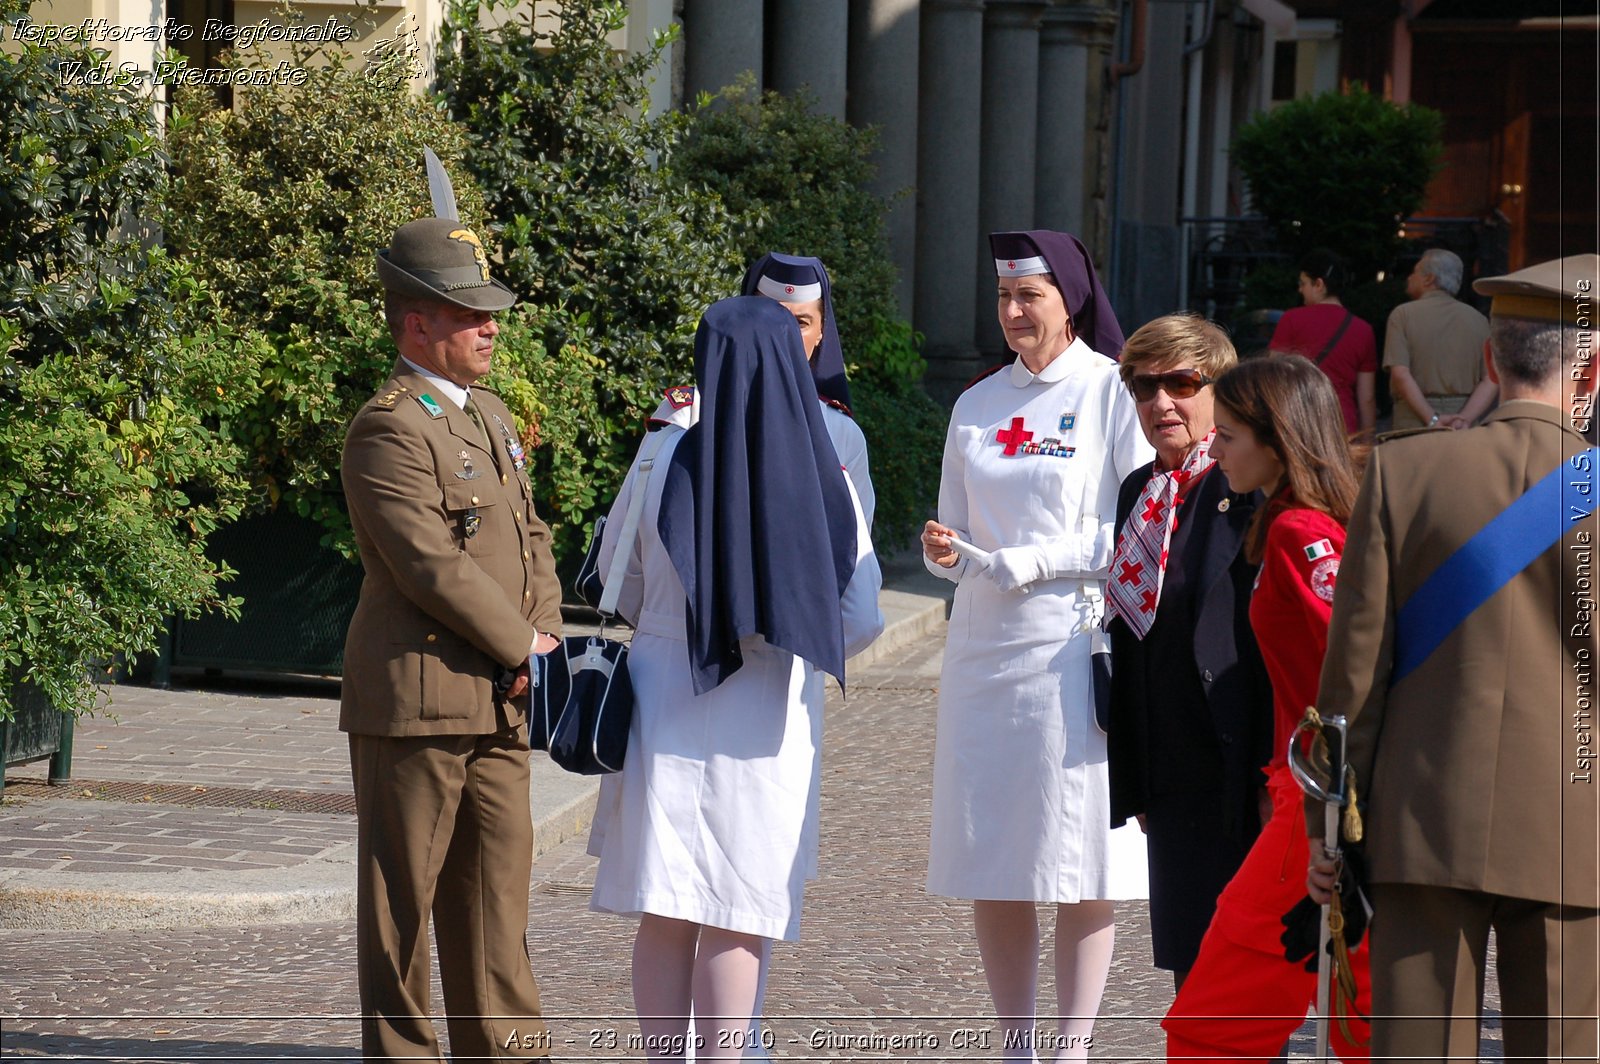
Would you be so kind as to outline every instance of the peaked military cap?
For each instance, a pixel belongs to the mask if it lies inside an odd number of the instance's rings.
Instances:
[[[1600,254],[1586,253],[1540,263],[1506,275],[1479,279],[1472,285],[1478,294],[1491,297],[1491,316],[1578,324],[1580,317],[1592,320],[1596,286],[1600,283]]]

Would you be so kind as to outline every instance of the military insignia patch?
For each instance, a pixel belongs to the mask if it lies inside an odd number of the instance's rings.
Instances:
[[[1075,412],[1068,412],[1062,414],[1059,421],[1059,431],[1064,432],[1072,430],[1075,425],[1076,416]]]
[[[665,398],[675,411],[690,406],[693,402],[695,395],[695,386],[675,386],[665,390]]]
[[[1320,600],[1330,604],[1333,602],[1335,585],[1341,559],[1334,557],[1325,557],[1315,565],[1310,577],[1310,587]]]
[[[416,400],[431,417],[436,419],[444,416],[445,412],[436,400],[429,394],[423,393],[416,396]]]
[[[376,405],[388,409],[392,409],[397,401],[398,397],[407,392],[407,388],[403,386],[399,386],[394,389],[386,393],[375,401]]]

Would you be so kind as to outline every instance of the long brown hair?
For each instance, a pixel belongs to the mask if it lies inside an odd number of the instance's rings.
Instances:
[[[1272,450],[1285,467],[1285,483],[1265,507],[1258,510],[1246,538],[1246,555],[1253,563],[1261,560],[1268,528],[1277,515],[1290,504],[1326,512],[1342,525],[1347,524],[1359,485],[1358,461],[1344,433],[1344,419],[1332,383],[1311,361],[1297,355],[1244,360],[1215,383],[1215,399],[1231,416],[1249,428],[1259,442]]]

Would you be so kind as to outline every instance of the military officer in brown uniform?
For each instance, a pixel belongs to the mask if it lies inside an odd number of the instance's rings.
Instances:
[[[1319,694],[1319,712],[1350,717],[1349,754],[1365,804],[1366,845],[1374,913],[1371,929],[1373,1059],[1476,1060],[1488,930],[1495,929],[1505,1056],[1529,1059],[1595,1059],[1597,995],[1597,819],[1600,791],[1593,764],[1597,643],[1593,626],[1596,462],[1588,440],[1594,390],[1594,301],[1600,257],[1589,253],[1476,282],[1479,293],[1492,296],[1489,369],[1505,401],[1480,427],[1456,433],[1421,432],[1382,444],[1373,454],[1351,519]],[[1320,855],[1323,816],[1308,807],[1313,856],[1309,882],[1313,899],[1325,900],[1333,865]]]
[[[510,699],[525,690],[529,651],[550,649],[559,630],[559,600],[548,528],[536,515],[512,416],[497,396],[472,386],[489,368],[497,328],[491,315],[517,298],[491,276],[479,239],[458,221],[430,217],[401,226],[377,261],[389,324],[400,355],[390,377],[351,422],[343,454],[343,484],[365,576],[346,644],[340,727],[349,734],[358,823],[358,951],[363,1050],[367,1059],[443,1059],[429,1015],[429,921],[432,917],[452,1053],[458,1059],[524,1059],[549,1055],[526,947],[532,836],[525,715]],[[517,677],[505,694],[496,689],[497,666]]]

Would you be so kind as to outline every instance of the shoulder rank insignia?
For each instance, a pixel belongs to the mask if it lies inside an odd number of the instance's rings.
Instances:
[[[386,409],[392,409],[397,401],[398,397],[407,392],[408,388],[404,386],[397,386],[397,387],[385,393],[374,401],[374,405]]]
[[[682,409],[689,406],[693,403],[695,395],[695,387],[691,385],[677,386],[667,388],[664,393],[666,399],[673,409]]]
[[[854,420],[853,413],[849,407],[839,400],[823,396],[819,396],[821,403],[825,406],[836,410],[840,412]]]
[[[424,393],[415,396],[416,400],[431,417],[436,419],[444,416],[445,412],[439,404],[430,394]]]

